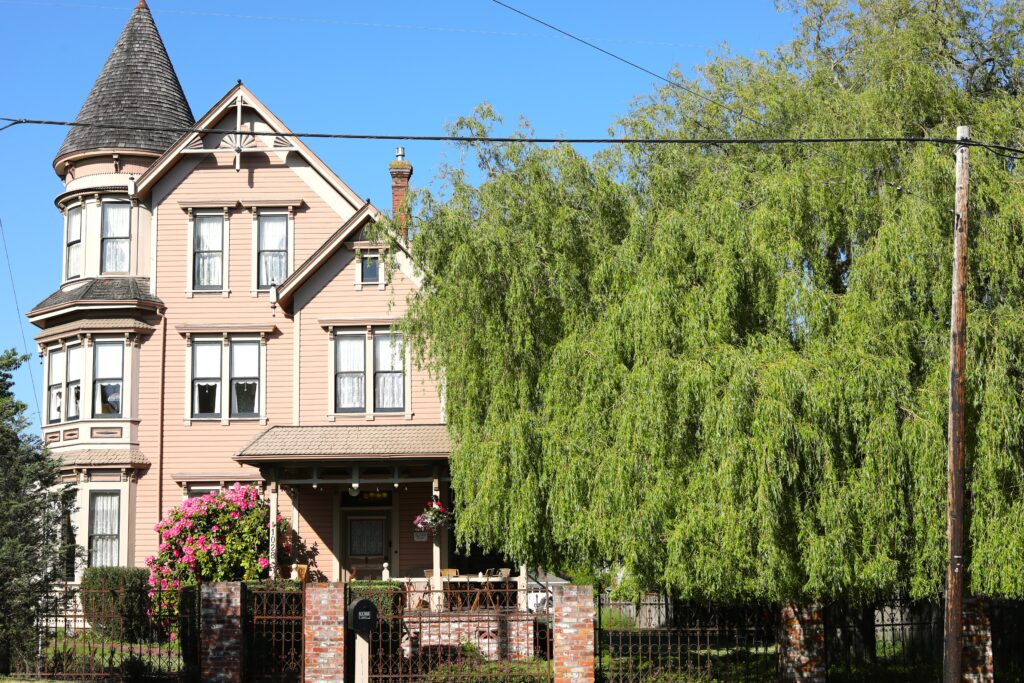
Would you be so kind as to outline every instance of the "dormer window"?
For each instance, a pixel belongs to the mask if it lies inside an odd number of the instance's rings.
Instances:
[[[102,206],[101,223],[101,274],[118,273],[127,273],[129,269],[130,235],[130,205],[122,202],[104,202]]]
[[[376,284],[380,282],[379,263],[379,253],[375,252],[363,252],[361,256],[361,268],[360,281],[364,284]]]
[[[66,279],[70,279],[80,277],[82,272],[82,207],[78,205],[68,209],[67,216],[66,247]]]

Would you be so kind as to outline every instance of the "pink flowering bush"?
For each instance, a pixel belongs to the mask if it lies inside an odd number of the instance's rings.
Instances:
[[[186,500],[157,524],[155,529],[161,537],[157,555],[146,558],[149,571],[150,596],[154,601],[154,613],[170,617],[176,614],[177,593],[174,589],[203,582],[242,580],[250,581],[266,578],[269,566],[268,552],[270,521],[269,505],[254,486],[243,486],[237,483],[225,490]]]

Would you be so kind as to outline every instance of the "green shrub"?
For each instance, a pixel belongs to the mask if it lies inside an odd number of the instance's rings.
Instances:
[[[368,599],[377,605],[379,617],[397,616],[401,611],[401,601],[404,591],[404,586],[401,581],[379,580],[356,580],[349,583],[349,604],[360,599]]]
[[[544,683],[549,680],[549,662],[542,660],[524,660],[522,661],[487,662],[462,662],[443,664],[433,669],[426,677],[427,683],[448,683],[454,680],[464,683],[486,683],[499,680],[503,683]]]
[[[104,637],[119,641],[138,642],[144,639],[150,629],[148,614],[150,608],[148,579],[150,571],[139,568],[116,567],[89,567],[84,573],[81,585],[81,601],[83,613],[94,632]]]

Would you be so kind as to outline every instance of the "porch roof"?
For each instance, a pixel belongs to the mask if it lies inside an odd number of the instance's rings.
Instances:
[[[426,425],[337,425],[315,426],[273,426],[264,431],[233,457],[236,461],[256,464],[261,462],[280,461],[395,459],[447,458],[452,448],[445,424],[430,424]]]

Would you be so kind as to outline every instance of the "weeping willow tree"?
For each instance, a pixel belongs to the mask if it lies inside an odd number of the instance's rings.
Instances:
[[[519,143],[472,145],[481,175],[451,167],[440,190],[415,194],[413,258],[425,277],[404,324],[420,359],[444,377],[460,542],[496,548],[521,561],[596,566],[621,565],[640,586],[665,588],[681,596],[783,599],[941,593],[945,563],[945,456],[954,182],[952,146],[931,144],[739,145],[624,145],[587,158],[569,146]],[[975,139],[1023,144],[1021,3],[966,4],[947,1],[873,0],[852,7],[836,1],[809,0],[796,6],[796,37],[777,52],[750,59],[722,55],[683,88],[666,87],[638,101],[613,130],[624,137],[953,137],[957,125],[970,125]],[[1008,160],[978,149],[972,157],[967,383],[969,582],[976,593],[1024,596],[1024,179]],[[485,107],[453,125],[454,132],[482,134],[499,120]]]

